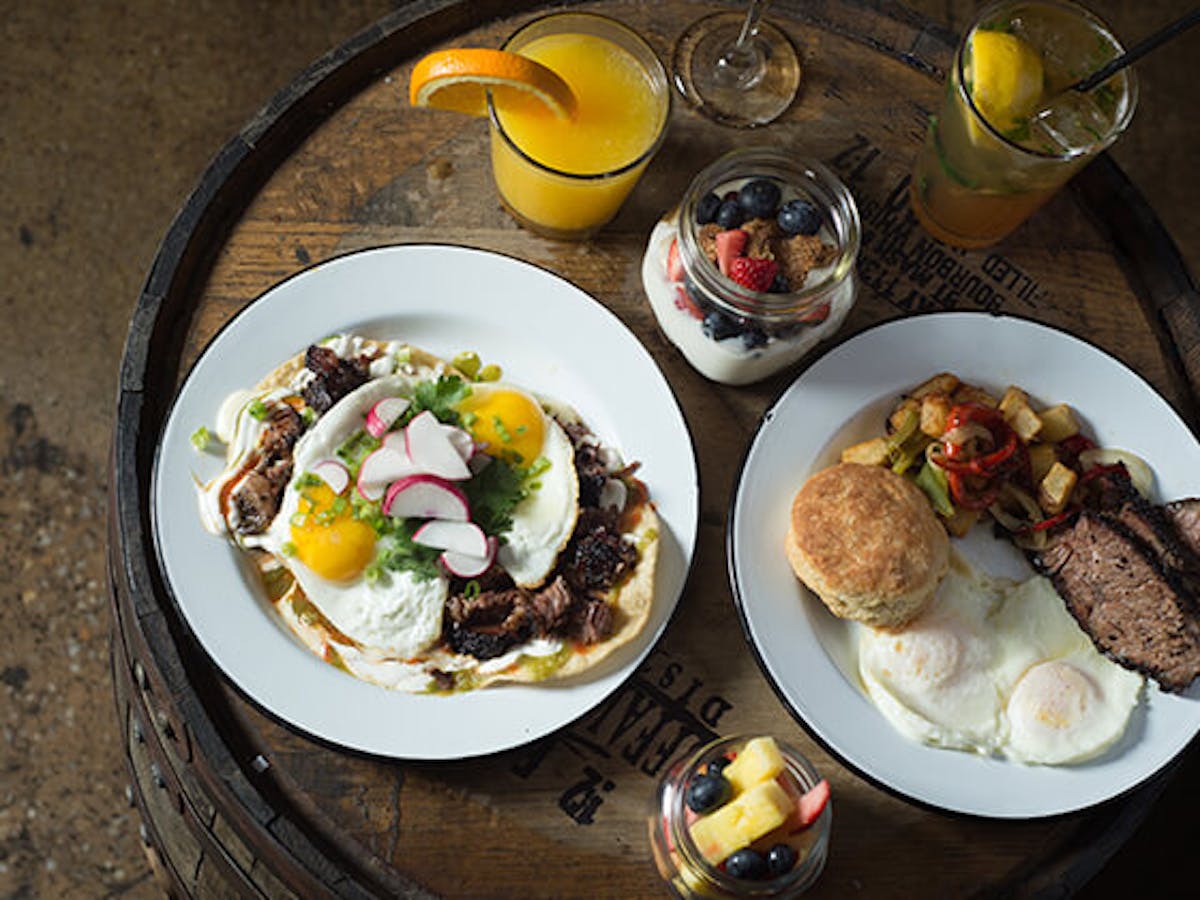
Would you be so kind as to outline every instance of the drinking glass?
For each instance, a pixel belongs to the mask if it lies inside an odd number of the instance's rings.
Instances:
[[[766,0],[751,0],[745,13],[718,13],[699,19],[690,26],[676,42],[672,62],[673,76],[677,89],[699,112],[720,123],[736,127],[757,127],[773,121],[785,111],[796,96],[801,76],[801,69],[797,53],[786,35],[777,27],[761,19],[767,5]]]
[[[949,71],[940,112],[931,117],[925,141],[917,157],[909,192],[913,213],[929,233],[945,243],[966,248],[986,247],[1000,241],[1050,198],[1077,171],[1116,140],[1132,119],[1137,97],[1137,85],[1131,69],[1123,69],[1092,91],[1080,93],[1069,87],[1124,51],[1106,25],[1079,5],[1055,0],[1010,0],[988,6],[966,32]],[[1041,96],[1027,115],[990,122],[977,101],[979,91],[976,36],[985,33],[1018,38],[1040,57],[1044,75]]]
[[[551,67],[570,85],[578,105],[570,120],[560,120],[534,110],[500,111],[489,98],[492,174],[503,205],[522,226],[543,236],[575,240],[589,237],[615,215],[663,140],[670,112],[670,87],[666,72],[652,48],[636,33],[614,20],[593,13],[552,13],[526,24],[508,39],[502,49],[521,54]]]

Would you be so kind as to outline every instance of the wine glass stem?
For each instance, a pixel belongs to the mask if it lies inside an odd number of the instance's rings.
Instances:
[[[745,19],[735,42],[724,51],[718,61],[716,81],[744,90],[755,86],[764,76],[766,68],[766,60],[762,50],[752,38],[756,32],[758,23],[767,5],[768,0],[750,0]]]

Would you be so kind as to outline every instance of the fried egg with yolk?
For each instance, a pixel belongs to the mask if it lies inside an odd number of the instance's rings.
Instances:
[[[544,583],[574,531],[578,515],[578,484],[571,441],[559,423],[545,413],[540,402],[529,393],[504,383],[472,383],[471,393],[456,406],[464,426],[484,452],[527,472],[526,495],[512,512],[512,525],[502,536],[496,558],[517,585],[534,588]]]
[[[385,579],[367,579],[364,573],[376,554],[376,534],[371,525],[353,516],[351,495],[355,488],[352,481],[339,496],[326,485],[303,477],[320,461],[336,458],[336,449],[361,429],[368,409],[383,397],[411,395],[411,380],[401,374],[373,380],[339,400],[297,442],[293,450],[294,476],[285,490],[280,510],[267,531],[256,542],[274,554],[289,569],[306,596],[339,632],[390,657],[411,657],[435,643],[440,638],[444,602],[448,592],[448,580],[442,576],[421,580],[408,571],[391,571]]]
[[[1037,576],[1018,583],[991,577],[975,569],[957,553],[952,553],[952,564],[929,609],[903,630],[885,631],[862,627],[859,644],[859,673],[870,700],[899,732],[933,746],[996,754],[1027,763],[1054,765],[1087,761],[1121,738],[1134,708],[1144,679],[1101,656],[1071,617],[1047,579]]]

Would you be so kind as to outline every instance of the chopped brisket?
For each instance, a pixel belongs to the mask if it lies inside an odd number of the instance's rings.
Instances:
[[[1200,673],[1200,618],[1197,614],[1197,602],[1174,570],[1163,566],[1149,546],[1118,516],[1084,509],[1073,524],[1035,558],[1035,566],[1048,575],[1069,610],[1099,649],[1122,665],[1146,673],[1168,691],[1183,691]],[[1139,529],[1148,530],[1143,520],[1133,519]]]
[[[300,415],[286,402],[274,402],[268,409],[264,429],[257,445],[251,466],[232,491],[231,498],[236,514],[236,531],[242,534],[259,534],[266,530],[278,512],[282,497],[293,470],[292,450],[304,427]]]
[[[303,388],[302,393],[309,407],[319,414],[326,412],[341,398],[367,382],[369,374],[369,366],[366,358],[342,359],[331,349],[312,344],[305,353],[305,366],[314,376]]]
[[[447,600],[445,638],[453,650],[482,659],[494,658],[535,637],[567,637],[584,644],[595,643],[607,637],[612,630],[612,612],[605,599],[577,595],[561,575],[537,591],[515,587],[502,590],[485,591],[471,598],[456,593]]]
[[[637,564],[638,555],[635,547],[622,536],[615,511],[586,508],[581,510],[575,531],[560,560],[560,568],[573,589],[586,594],[607,591]]]
[[[1166,516],[1173,526],[1178,539],[1197,556],[1200,557],[1200,497],[1183,499],[1169,503],[1164,508]]]
[[[579,483],[579,503],[583,508],[599,506],[601,491],[610,476],[606,465],[601,458],[600,447],[593,441],[584,439],[591,434],[584,425],[572,423],[566,425],[565,429],[574,447],[574,461]]]

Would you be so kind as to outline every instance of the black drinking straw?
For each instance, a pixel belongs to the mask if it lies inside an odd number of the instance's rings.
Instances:
[[[1081,92],[1089,91],[1116,73],[1167,41],[1175,37],[1200,22],[1200,8],[1196,8],[1178,20],[1169,24],[1132,47],[1086,78],[1072,86],[1074,90]]]

